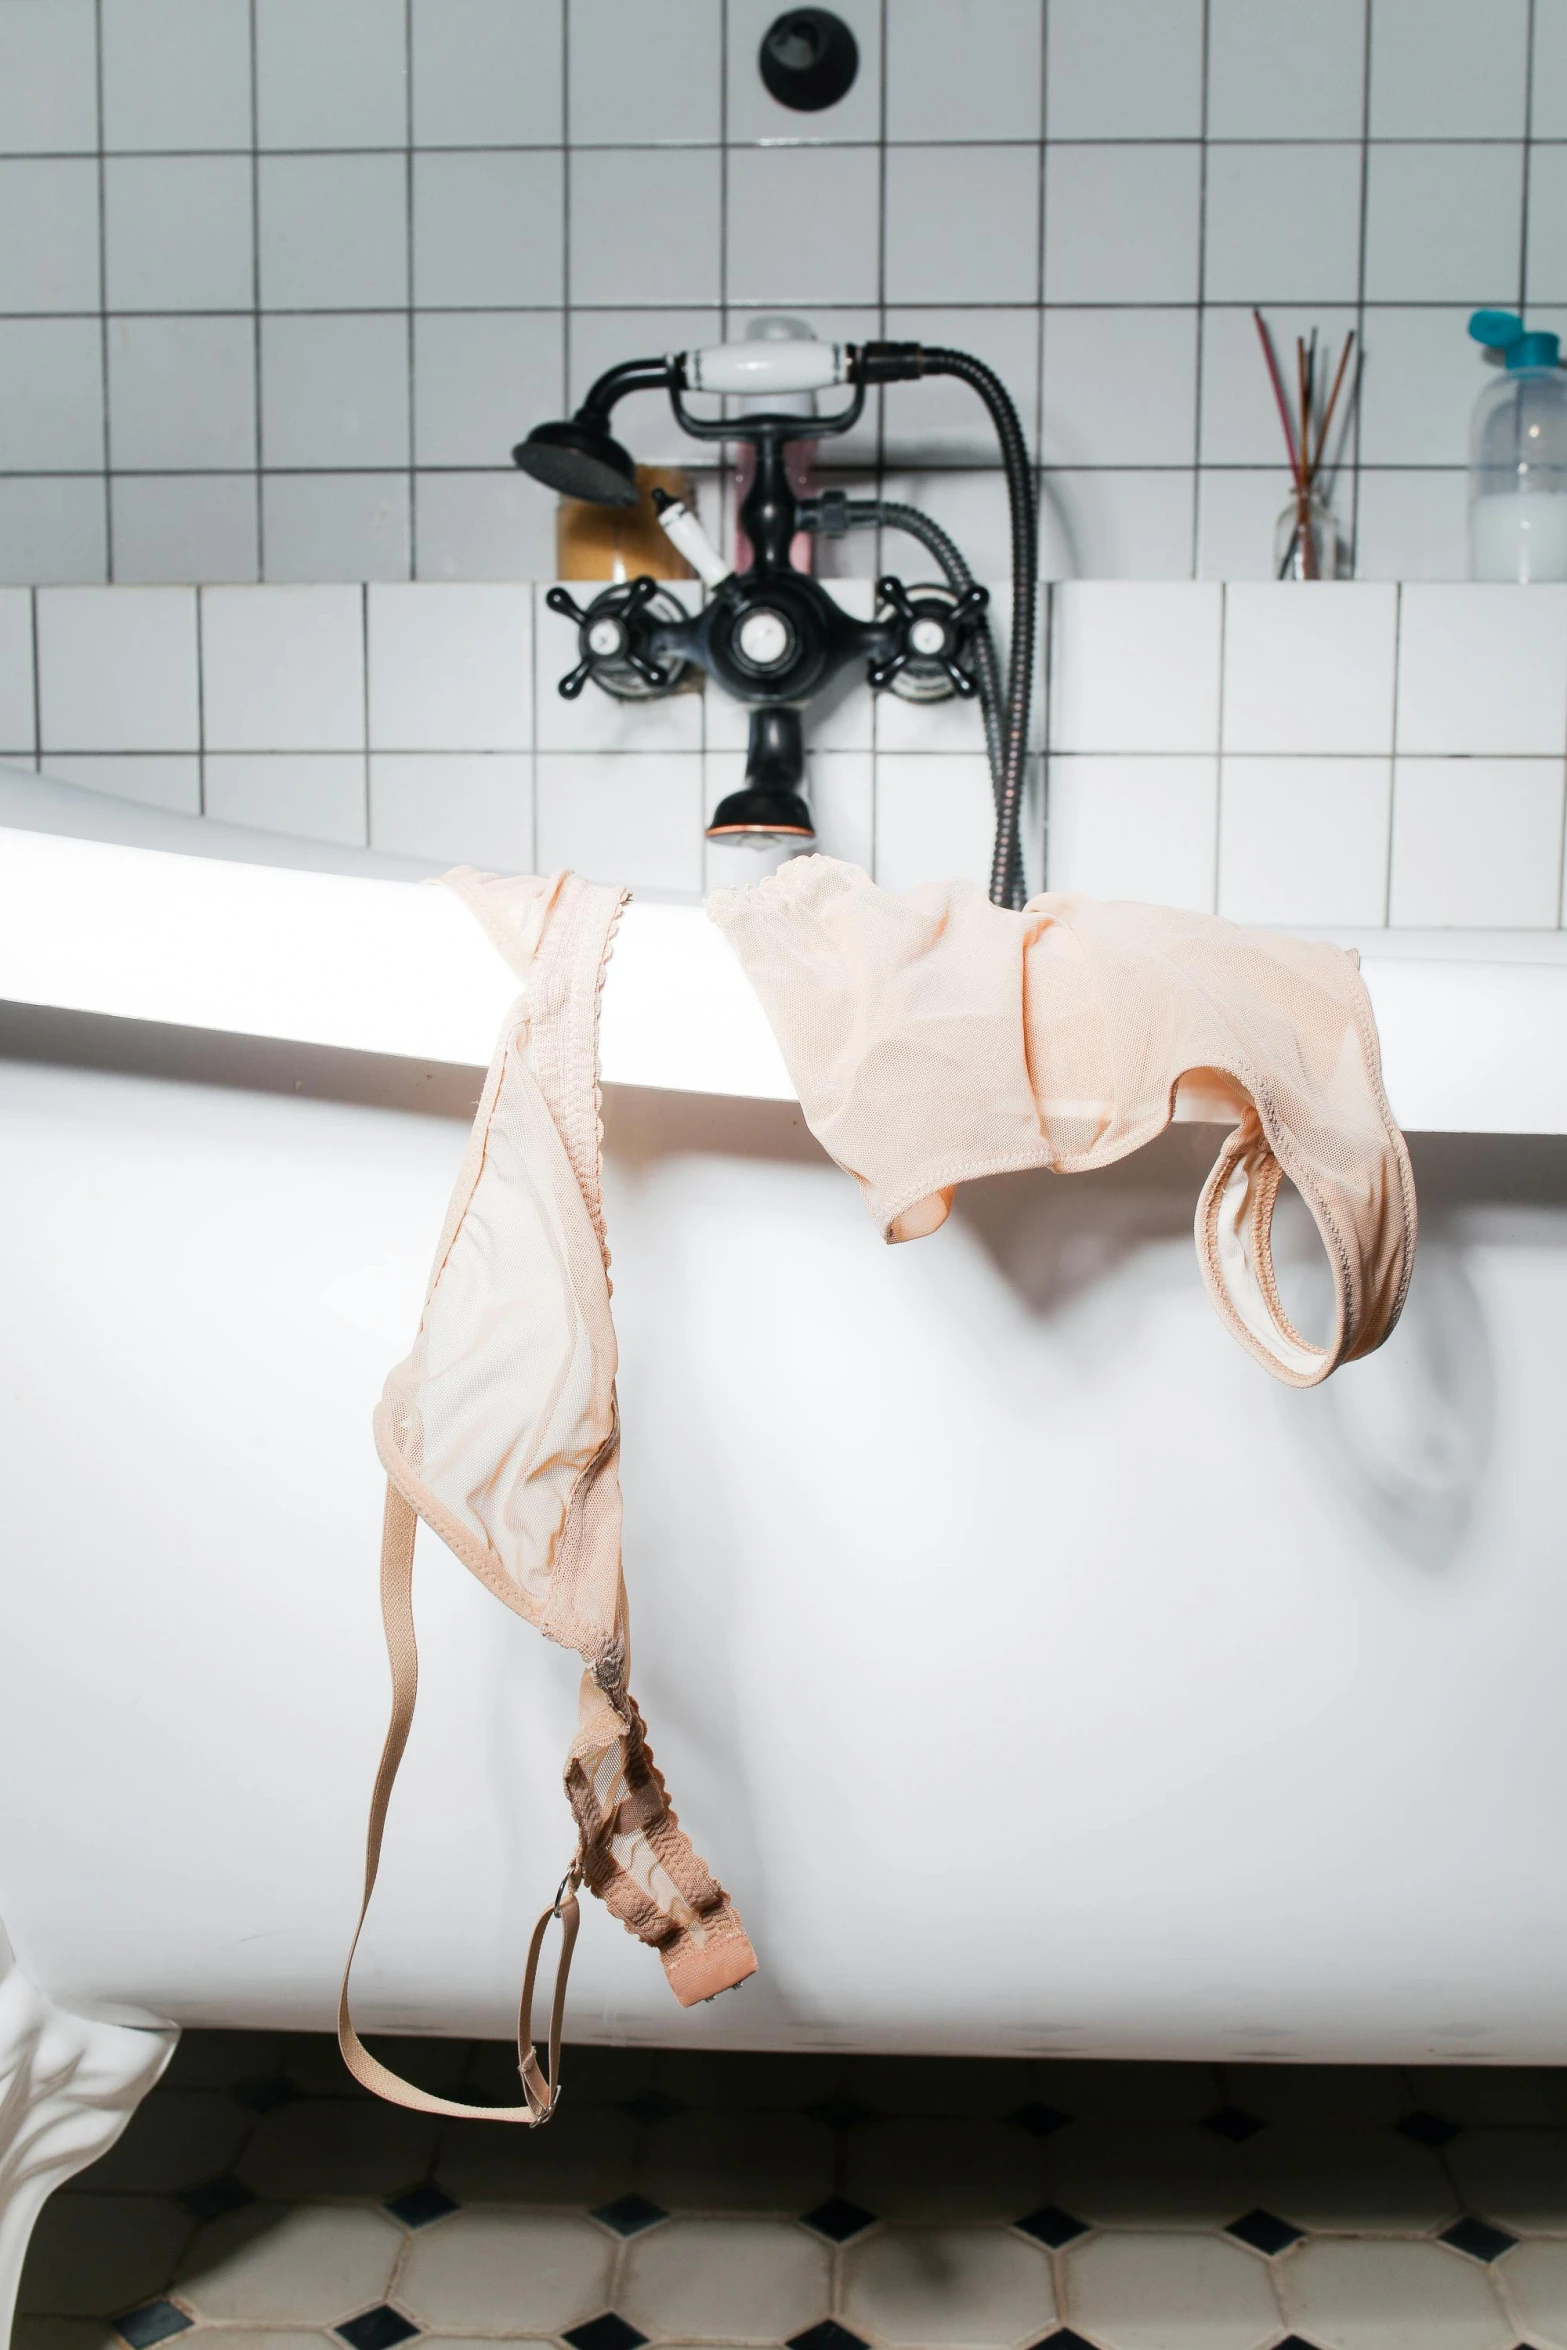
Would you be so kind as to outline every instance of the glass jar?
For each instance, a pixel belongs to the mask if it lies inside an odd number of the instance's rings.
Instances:
[[[1296,493],[1277,519],[1274,535],[1274,578],[1281,580],[1334,580],[1339,574],[1341,548],[1337,525],[1330,508],[1316,489]]]

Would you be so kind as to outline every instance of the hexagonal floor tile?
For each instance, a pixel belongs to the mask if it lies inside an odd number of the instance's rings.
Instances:
[[[1222,2237],[1191,2233],[1126,2232],[1101,2236],[1064,2256],[1064,2285],[1066,2322],[1112,2350],[1254,2350],[1277,2337],[1281,2324],[1266,2261]]]
[[[424,2176],[433,2154],[438,2126],[434,2118],[370,2100],[307,2099],[264,2115],[235,2171],[258,2195],[281,2201],[305,2201],[318,2196],[384,2198]]]
[[[171,2202],[140,2196],[75,2193],[52,2196],[37,2220],[23,2269],[18,2309],[27,2314],[64,2317],[102,2316],[155,2297],[168,2285],[177,2257],[192,2231],[191,2217]]]
[[[218,2220],[202,2230],[180,2268],[177,2291],[200,2318],[328,2326],[384,2299],[405,2234],[388,2218],[375,2211],[326,2207],[293,2209],[257,2204]]]
[[[1551,2350],[1567,2350],[1567,2241],[1531,2241],[1516,2246],[1496,2272],[1499,2294],[1514,2320],[1517,2331]]]
[[[781,2342],[824,2315],[829,2305],[830,2248],[794,2222],[766,2219],[674,2219],[630,2243],[616,2296],[617,2310],[649,2335],[727,2343],[748,2340]]]
[[[464,2331],[556,2334],[606,2307],[614,2241],[585,2217],[521,2210],[462,2210],[413,2239],[398,2281],[396,2302],[425,2328],[445,2334]]]
[[[965,2350],[969,2347],[1033,2343],[1056,2315],[1048,2253],[1002,2227],[894,2227],[849,2249],[845,2257],[844,2322],[854,2333],[871,2333],[892,2346],[912,2345],[921,2350]]]
[[[870,2122],[852,2132],[844,2143],[844,2194],[888,2220],[951,2223],[975,2220],[1009,2220],[1046,2202],[1044,2157],[1039,2140],[1005,2120],[936,2120],[912,2118]]]
[[[1304,2243],[1275,2263],[1279,2293],[1291,2328],[1324,2350],[1510,2350],[1516,2336],[1502,2309],[1491,2273],[1438,2243],[1339,2241],[1321,2239]]]

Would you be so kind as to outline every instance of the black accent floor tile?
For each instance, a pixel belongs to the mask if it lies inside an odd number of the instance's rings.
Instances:
[[[657,2089],[647,2089],[622,2102],[620,2110],[638,2123],[650,2125],[672,2118],[686,2109],[681,2100]]]
[[[386,2200],[385,2209],[410,2229],[418,2229],[459,2209],[457,2201],[434,2184],[422,2183]]]
[[[1069,2328],[1062,2326],[1035,2345],[1033,2350],[1094,2350],[1094,2346]]]
[[[1008,2117],[1012,2123],[1032,2135],[1042,2138],[1053,2134],[1068,2124],[1072,2117],[1051,2105],[1037,2101],[1027,2103],[1014,2110]]]
[[[181,2190],[176,2199],[193,2217],[203,2221],[212,2220],[244,2207],[256,2199],[251,2190],[232,2174],[223,2174]]]
[[[845,2243],[874,2223],[876,2215],[844,2197],[834,2196],[801,2216],[804,2225],[833,2243]]]
[[[298,2101],[303,2093],[283,2075],[269,2075],[235,2084],[230,2092],[234,2098],[251,2111],[261,2114]]]
[[[1242,2143],[1259,2133],[1267,2125],[1262,2119],[1236,2106],[1226,2104],[1203,2118],[1203,2126],[1215,2134],[1233,2143]]]
[[[1013,2223],[1017,2229],[1051,2249],[1061,2249],[1087,2232],[1089,2224],[1058,2206],[1050,2205],[1035,2210]]]
[[[832,2129],[848,2129],[874,2117],[872,2109],[843,2092],[833,2092],[803,2107],[804,2116]]]
[[[1472,2216],[1465,2216],[1441,2232],[1441,2241],[1479,2261],[1489,2264],[1513,2247],[1519,2239],[1515,2235]]]
[[[624,2239],[641,2233],[669,2216],[665,2210],[650,2199],[636,2192],[630,2192],[594,2209],[590,2215]]]
[[[612,2312],[605,2312],[567,2331],[561,2338],[576,2350],[638,2350],[649,2339],[627,2320]]]
[[[115,2329],[133,2350],[150,2350],[152,2346],[190,2329],[195,2321],[166,2300],[158,2299],[127,2313],[114,2321]]]
[[[1285,2220],[1263,2209],[1256,2208],[1226,2226],[1226,2232],[1252,2248],[1272,2257],[1302,2238],[1304,2231]]]
[[[1276,2350],[1318,2350],[1318,2346],[1303,2337],[1291,2335],[1276,2346]]]
[[[420,2330],[415,2324],[387,2304],[380,2304],[340,2324],[334,2330],[354,2350],[389,2350],[415,2336]]]
[[[834,2319],[827,2318],[788,2340],[787,2350],[867,2350],[863,2338],[853,2333]]]
[[[1396,2130],[1410,2140],[1432,2149],[1440,2149],[1461,2133],[1461,2126],[1440,2115],[1424,2110],[1415,2110],[1405,2115],[1393,2125]]]

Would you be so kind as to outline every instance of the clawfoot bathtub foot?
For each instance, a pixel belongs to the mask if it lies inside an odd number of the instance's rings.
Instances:
[[[0,1926],[0,2350],[8,2343],[24,2258],[36,2218],[51,2190],[102,2155],[115,2142],[142,2098],[161,2075],[179,2035],[173,2028],[141,2030],[90,2021],[55,2006],[24,1975]]]

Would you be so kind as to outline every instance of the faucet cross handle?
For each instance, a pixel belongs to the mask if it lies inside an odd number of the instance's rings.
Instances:
[[[989,603],[987,590],[974,583],[956,597],[948,590],[929,590],[911,596],[901,579],[888,575],[877,581],[877,595],[899,633],[894,650],[868,669],[868,683],[877,691],[893,684],[898,675],[909,671],[911,685],[917,678],[927,693],[933,685],[942,692],[941,681],[962,699],[974,696],[978,682],[958,657]]]
[[[614,583],[583,609],[565,587],[552,587],[545,596],[547,608],[573,621],[578,629],[580,659],[559,681],[558,691],[564,699],[575,700],[590,679],[621,695],[661,692],[672,683],[669,670],[651,657],[645,646],[646,609],[658,593],[658,582],[644,574],[628,583]]]

